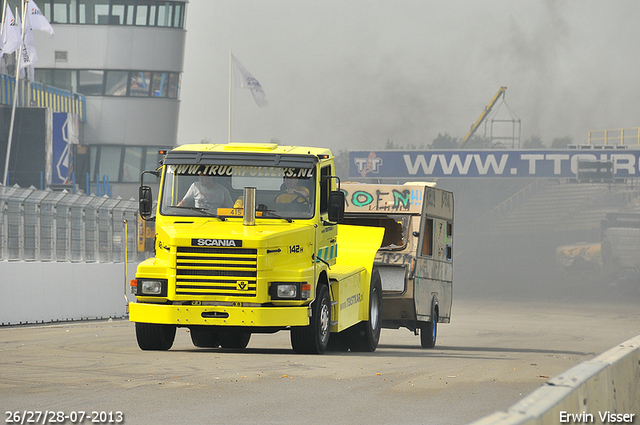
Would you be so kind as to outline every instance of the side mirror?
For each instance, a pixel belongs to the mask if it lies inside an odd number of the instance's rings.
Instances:
[[[148,220],[151,216],[152,212],[152,206],[153,202],[152,191],[149,186],[139,186],[139,211],[140,215],[144,220]]]
[[[345,202],[345,194],[341,191],[331,191],[329,195],[328,215],[330,222],[338,223],[342,222],[344,218]]]

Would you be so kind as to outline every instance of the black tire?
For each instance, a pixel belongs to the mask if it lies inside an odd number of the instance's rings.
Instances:
[[[339,333],[331,333],[326,351],[343,352],[347,352],[350,347],[350,341],[349,337],[348,330],[346,330]]]
[[[432,314],[431,321],[427,322],[419,322],[421,347],[425,348],[434,348],[436,343],[437,332],[438,312],[435,308]]]
[[[351,331],[351,351],[364,352],[374,352],[378,345],[380,337],[381,331],[382,288],[380,275],[378,270],[375,267],[372,272],[369,299],[369,320],[356,324]]]
[[[170,349],[174,342],[176,331],[176,326],[172,325],[141,323],[135,322],[136,337],[139,348],[143,350],[152,350],[165,351]]]
[[[318,286],[316,298],[312,303],[312,315],[308,326],[291,328],[291,343],[294,350],[300,354],[322,354],[326,349],[330,338],[331,316],[331,302],[328,289],[326,285],[321,284]]]
[[[226,332],[220,332],[218,336],[219,336],[220,346],[227,349],[245,349],[250,341],[251,333],[249,332],[242,332],[238,331],[234,332],[228,331]]]
[[[213,330],[206,327],[191,327],[190,330],[191,339],[194,346],[202,348],[218,348],[220,344],[218,333]]]

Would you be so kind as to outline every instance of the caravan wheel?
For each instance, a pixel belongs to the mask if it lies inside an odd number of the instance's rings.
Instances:
[[[420,334],[421,346],[424,348],[434,348],[436,343],[438,315],[437,309],[435,307],[431,317],[431,321],[427,322],[419,322]]]

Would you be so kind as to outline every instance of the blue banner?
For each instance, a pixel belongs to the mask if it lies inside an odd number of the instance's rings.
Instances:
[[[70,184],[73,170],[73,151],[71,145],[77,142],[78,138],[77,129],[78,128],[76,115],[68,113],[53,112],[53,119],[52,144],[52,162],[51,183],[56,184]]]
[[[640,176],[640,150],[624,149],[568,149],[564,150],[463,150],[453,151],[436,150],[418,151],[395,151],[391,150],[371,151],[349,151],[349,178],[392,178],[413,180],[452,177],[479,178],[485,177],[564,178],[576,178],[579,162],[609,161],[613,163],[614,178],[631,178]]]

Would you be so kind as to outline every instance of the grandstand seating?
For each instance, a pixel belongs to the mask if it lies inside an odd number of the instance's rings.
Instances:
[[[605,218],[606,212],[640,210],[640,206],[636,203],[640,194],[637,188],[631,183],[616,184],[598,183],[581,184],[557,180],[540,180],[531,185],[527,190],[517,194],[511,199],[487,213],[481,220],[489,226],[483,227],[488,231],[494,231],[498,228],[503,231],[516,232],[531,232],[544,226],[548,230],[583,230],[599,228],[601,220]]]

